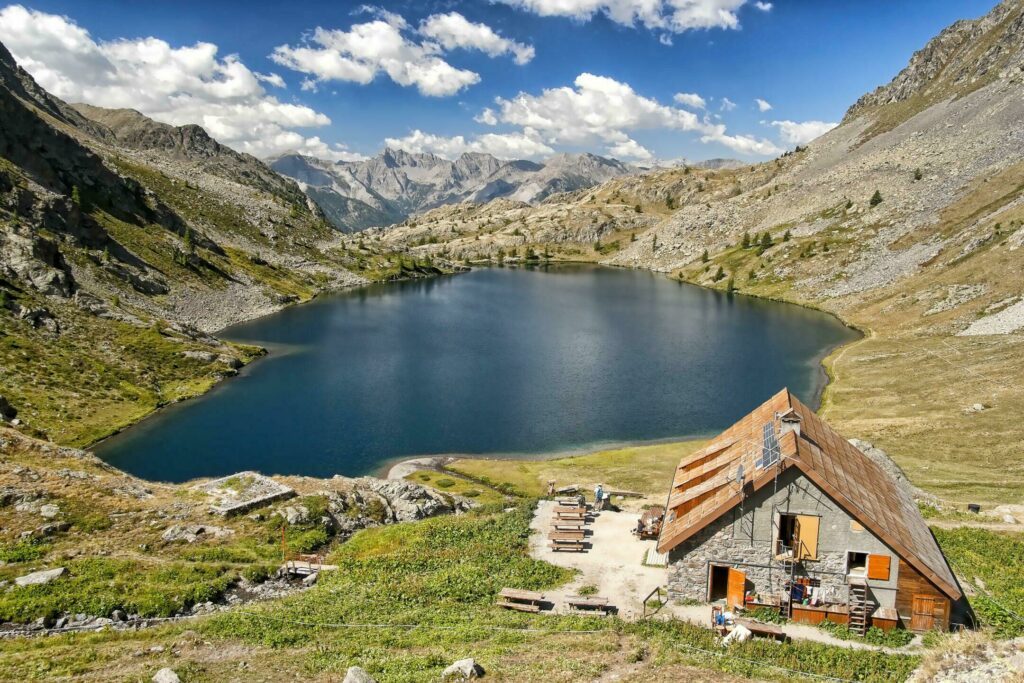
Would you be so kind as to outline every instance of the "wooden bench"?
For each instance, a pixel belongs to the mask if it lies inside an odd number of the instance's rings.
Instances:
[[[524,590],[508,588],[504,588],[499,592],[496,605],[505,608],[519,611],[535,613],[540,611],[544,596],[542,593]]]
[[[557,506],[577,509],[585,507],[585,503],[581,503],[578,498],[565,498],[563,499],[557,499],[556,502]]]
[[[581,531],[586,528],[584,523],[576,521],[568,520],[563,521],[561,520],[552,520],[552,528],[556,530],[575,531]]]
[[[581,541],[585,539],[587,533],[581,529],[579,530],[557,530],[550,532],[548,538],[552,540],[577,540]]]
[[[581,552],[585,551],[585,541],[574,539],[554,539],[549,543],[549,547],[556,551],[561,550],[566,550],[574,552]]]
[[[757,622],[749,619],[735,619],[733,623],[745,626],[755,636],[770,638],[781,641],[786,641],[788,637],[783,631],[774,625]]]
[[[561,521],[571,520],[575,521],[584,522],[586,518],[586,511],[581,508],[569,509],[571,508],[555,508],[555,519]]]
[[[608,616],[610,609],[607,598],[594,596],[590,597],[578,596],[572,596],[565,598],[569,613],[578,614]]]

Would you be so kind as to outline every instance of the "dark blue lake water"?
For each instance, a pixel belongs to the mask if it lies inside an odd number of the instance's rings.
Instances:
[[[562,266],[547,270],[483,269],[455,277],[367,287],[327,297],[224,331],[229,339],[267,345],[273,352],[202,398],[169,408],[95,448],[103,460],[141,477],[172,482],[251,469],[269,474],[350,475],[373,473],[395,457],[429,454],[532,454],[616,443],[708,434],[724,428],[785,385],[814,406],[825,379],[819,363],[828,350],[857,336],[832,317],[800,307],[713,292],[644,272],[585,266]]]

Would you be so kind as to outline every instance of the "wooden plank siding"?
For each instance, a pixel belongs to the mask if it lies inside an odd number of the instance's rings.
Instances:
[[[928,630],[937,629],[945,631],[949,629],[950,602],[947,596],[912,566],[900,558],[897,580],[896,609],[903,624],[907,629],[916,630]],[[939,604],[944,604],[944,609],[936,611],[931,623],[922,618],[914,619],[914,597],[926,598],[930,600],[937,600]]]

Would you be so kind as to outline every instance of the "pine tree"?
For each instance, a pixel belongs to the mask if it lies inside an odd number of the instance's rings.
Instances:
[[[704,249],[702,253],[701,258],[702,263],[707,263],[709,260],[709,254],[707,249]]]
[[[760,243],[762,250],[766,250],[773,246],[773,241],[771,235],[766,231],[761,238]]]
[[[630,242],[636,242],[636,236],[635,232],[630,234]]]
[[[657,250],[658,246],[658,241],[656,233],[653,237],[652,244],[652,250]]]
[[[750,247],[750,237],[749,232],[744,232],[741,243],[741,248],[746,249]]]
[[[717,282],[721,280],[721,279],[725,277],[724,269],[720,265],[713,277],[713,281]]]
[[[791,238],[791,234],[790,230],[787,229],[784,234],[783,237],[783,242],[789,242]]]
[[[734,277],[729,277],[726,288],[727,293],[731,294],[736,290],[735,286]]]
[[[869,202],[870,206],[874,207],[881,203],[883,200],[882,196],[879,190],[876,189]]]
[[[917,181],[921,180],[923,176],[922,172],[921,172],[920,168],[916,168],[914,172],[914,180]]]
[[[634,208],[636,214],[637,213],[642,213],[642,209],[640,205],[641,204],[636,204]]]
[[[666,200],[666,205],[668,209],[672,210],[675,208],[675,204],[674,199],[672,196],[668,196]]]
[[[194,239],[191,227],[190,226],[186,226],[183,238],[184,247],[189,254],[194,253]]]

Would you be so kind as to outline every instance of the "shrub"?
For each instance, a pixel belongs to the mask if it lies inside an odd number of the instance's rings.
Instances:
[[[453,479],[447,478],[442,478],[435,481],[434,484],[436,487],[445,489],[453,487],[456,483]]]
[[[874,207],[881,203],[883,200],[882,196],[879,190],[876,189],[869,201],[870,206]]]

